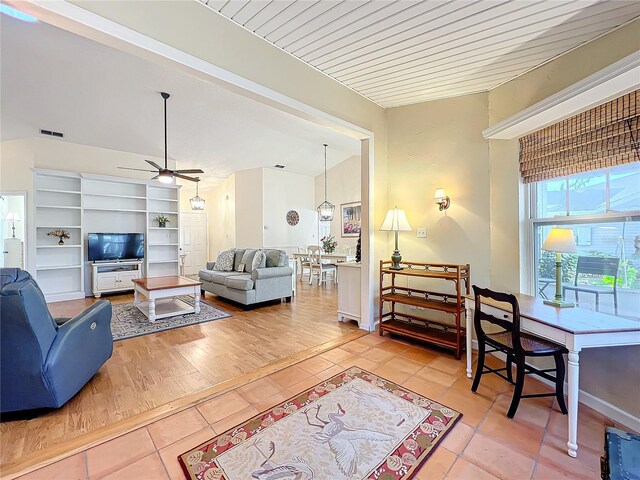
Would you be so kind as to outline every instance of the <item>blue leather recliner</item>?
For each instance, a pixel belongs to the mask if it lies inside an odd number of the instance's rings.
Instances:
[[[14,268],[1,268],[0,276],[0,412],[60,407],[78,392],[92,377],[112,354],[113,342],[110,325],[112,310],[110,301],[97,302],[75,317],[58,325],[49,312],[43,294],[28,272]]]

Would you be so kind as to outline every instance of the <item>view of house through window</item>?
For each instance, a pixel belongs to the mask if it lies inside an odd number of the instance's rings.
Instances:
[[[630,164],[538,182],[531,185],[532,227],[534,238],[534,251],[536,295],[545,298],[553,298],[555,291],[555,253],[544,251],[540,248],[552,227],[572,228],[578,251],[574,254],[563,254],[562,284],[564,288],[569,287],[565,292],[565,300],[576,302],[579,307],[631,318],[640,318],[640,161]]]

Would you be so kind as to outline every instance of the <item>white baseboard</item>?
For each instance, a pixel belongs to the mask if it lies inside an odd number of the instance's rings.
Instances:
[[[637,417],[583,390],[579,390],[579,402],[580,402],[617,423],[626,427],[636,432],[640,432],[640,418]],[[536,379],[546,384],[555,388],[554,383],[541,377],[536,377]],[[502,352],[498,352],[490,354],[504,361],[506,358]],[[473,349],[477,350],[477,341],[473,339]],[[565,381],[564,388],[565,394],[568,389],[568,384]]]
[[[45,295],[45,301],[48,303],[52,303],[64,301],[75,300],[81,299],[85,298],[84,290],[80,292],[74,292],[58,294],[49,294]]]

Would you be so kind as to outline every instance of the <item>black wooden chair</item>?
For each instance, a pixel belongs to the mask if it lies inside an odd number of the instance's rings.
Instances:
[[[613,257],[589,257],[583,256],[578,258],[573,286],[563,286],[563,296],[566,300],[566,290],[575,292],[575,302],[579,303],[579,292],[589,293],[595,295],[595,309],[599,312],[599,303],[600,295],[613,295],[614,306],[614,310],[616,317],[618,314],[617,289],[617,280],[619,263],[620,259]],[[589,278],[609,276],[613,278],[613,287],[578,284],[582,279]]]
[[[479,353],[475,376],[471,389],[474,393],[479,385],[481,376],[486,373],[493,373],[503,378],[515,386],[512,401],[506,417],[513,418],[516,412],[521,398],[555,396],[563,414],[567,413],[563,392],[565,369],[563,354],[568,353],[565,347],[546,340],[520,331],[520,313],[517,298],[513,295],[480,288],[474,285],[473,288],[475,300],[474,323],[478,344]],[[555,383],[555,393],[547,393],[523,395],[522,391],[526,374],[535,374]],[[498,302],[510,304],[512,321],[502,318],[498,318],[482,311],[481,298],[491,299]],[[485,366],[485,354],[497,351],[506,353],[506,367],[495,369]],[[555,368],[541,370],[529,365],[525,361],[527,357],[542,357],[553,356],[555,360]],[[496,333],[486,333],[481,322],[487,322],[502,329]],[[516,366],[516,378],[513,382],[512,369],[513,362]],[[556,372],[554,377],[549,372]],[[493,348],[487,351],[487,346]],[[506,376],[500,373],[506,371]]]

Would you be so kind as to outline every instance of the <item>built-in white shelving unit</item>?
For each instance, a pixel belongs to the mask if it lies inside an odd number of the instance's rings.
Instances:
[[[155,186],[149,186],[148,191],[148,256],[147,254],[149,276],[158,276],[178,274],[179,264],[179,193],[177,189],[171,190]],[[165,215],[170,221],[167,227],[159,227],[154,218],[160,214]]]
[[[146,244],[142,275],[150,277],[179,274],[179,185],[162,185],[155,181],[147,181],[80,173],[34,169],[35,199],[34,245],[29,268],[34,271],[36,278],[48,301],[58,301],[81,298],[92,295],[91,275],[92,267],[86,256],[87,233],[144,233]],[[70,232],[71,239],[65,240],[65,245],[58,245],[58,238],[46,236],[47,232],[59,227]],[[160,228],[153,219],[159,214],[164,214],[171,220],[168,228]]]

